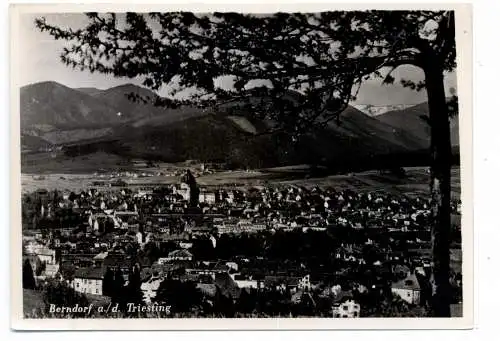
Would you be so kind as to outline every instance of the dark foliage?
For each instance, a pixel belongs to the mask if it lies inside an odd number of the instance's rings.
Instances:
[[[46,312],[47,314],[49,311],[51,303],[57,307],[73,307],[78,306],[82,307],[86,307],[90,304],[87,299],[84,295],[77,292],[73,289],[64,283],[58,282],[48,282],[43,289],[43,300],[45,304]],[[81,312],[69,313],[73,317],[85,317],[87,313]]]
[[[24,289],[35,289],[36,287],[36,283],[33,270],[29,260],[27,259],[26,259],[23,264],[22,273],[22,284]]]
[[[156,295],[155,302],[162,304],[171,306],[171,311],[175,313],[188,312],[202,304],[202,296],[200,292],[196,287],[195,282],[182,282],[178,280],[166,279],[161,283]]]

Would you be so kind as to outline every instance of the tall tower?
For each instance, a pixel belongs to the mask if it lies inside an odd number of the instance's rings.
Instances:
[[[197,207],[199,202],[199,189],[195,178],[191,172],[190,170],[187,170],[185,174],[182,178],[182,182],[188,185],[190,197],[189,198],[189,203],[190,207]]]

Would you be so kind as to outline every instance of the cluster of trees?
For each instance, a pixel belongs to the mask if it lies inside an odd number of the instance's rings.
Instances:
[[[22,223],[23,229],[41,229],[44,234],[48,233],[51,229],[58,228],[68,228],[81,225],[85,222],[85,218],[81,215],[75,212],[72,208],[68,207],[60,208],[59,203],[62,199],[62,195],[56,190],[47,192],[47,195],[41,195],[36,192],[22,195]],[[76,198],[76,193],[71,193],[68,199],[71,201]]]
[[[194,309],[202,310],[207,305],[200,290],[196,287],[196,283],[191,281],[183,282],[179,280],[175,280],[170,278],[166,278],[161,283],[154,301],[162,305],[170,305],[172,308],[172,312],[181,313],[185,313],[190,312]]]
[[[36,281],[34,276],[34,272],[30,262],[29,259],[26,259],[23,264],[22,271],[22,285],[24,289],[32,289],[30,290],[36,289]]]
[[[112,303],[117,303],[121,311],[125,313],[127,304],[128,303],[138,304],[143,302],[143,294],[141,288],[141,281],[140,268],[138,264],[136,264],[130,268],[128,272],[128,280],[126,283],[123,271],[119,268],[107,268],[106,272],[103,279],[103,295],[110,297]]]
[[[42,294],[46,314],[49,314],[50,305],[52,304],[58,307],[73,307],[77,305],[81,307],[89,307],[89,301],[85,295],[75,291],[74,289],[70,287],[64,282],[53,280],[44,284]],[[83,312],[64,313],[63,315],[67,314],[74,318],[88,317],[87,313],[82,311]],[[59,317],[68,317],[66,316],[56,316]]]
[[[296,301],[292,301],[292,294],[290,290],[280,291],[272,289],[245,289],[241,291],[237,298],[232,298],[217,287],[214,295],[208,296],[201,294],[193,282],[182,282],[174,280],[165,280],[160,287],[156,301],[165,304],[172,304],[172,313],[177,314],[191,313],[196,316],[215,317],[274,317],[279,316],[284,317],[317,316],[331,317],[332,311],[333,298],[319,295],[319,292],[305,292]],[[384,293],[375,291],[369,294],[353,291],[353,298],[362,305],[362,316],[395,316],[399,317],[408,316],[424,316],[425,307],[411,306],[389,292]]]
[[[257,257],[263,257],[267,259],[286,259],[290,260],[319,258],[326,259],[331,258],[342,244],[346,245],[350,244],[359,246],[365,244],[369,239],[375,240],[380,247],[377,256],[384,257],[389,247],[394,251],[404,251],[408,249],[407,239],[417,237],[423,240],[430,240],[429,232],[419,231],[387,235],[382,235],[376,229],[368,231],[361,229],[357,230],[347,227],[338,226],[327,231],[316,231],[310,230],[306,232],[299,230],[286,232],[282,231],[271,232],[265,231],[257,233],[223,234],[217,238],[216,248],[214,248],[211,240],[207,238],[201,238],[193,240],[193,247],[191,251],[196,258],[201,260],[230,259],[236,255],[250,258]],[[373,255],[367,253],[363,256]],[[391,242],[389,237],[394,238]]]

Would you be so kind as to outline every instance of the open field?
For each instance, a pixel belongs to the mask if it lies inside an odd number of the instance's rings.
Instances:
[[[208,186],[222,186],[230,184],[237,186],[275,184],[281,184],[298,185],[308,187],[317,186],[326,187],[330,186],[339,190],[348,189],[356,191],[384,191],[399,194],[412,195],[410,194],[428,195],[430,179],[427,168],[406,168],[406,175],[401,177],[391,174],[382,174],[377,171],[368,171],[359,173],[355,173],[317,177],[312,177],[308,175],[306,171],[301,172],[299,169],[295,168],[293,170],[280,172],[268,170],[264,171],[246,172],[242,171],[218,173],[205,176],[197,179],[198,183]],[[452,168],[452,195],[455,199],[460,197],[460,176],[459,167]]]
[[[129,170],[133,169],[133,164],[126,159],[113,153],[98,152],[87,155],[81,155],[73,157],[67,157],[60,152],[49,152],[25,153],[21,155],[21,159],[22,163],[21,168],[22,173],[37,174],[53,174],[60,173],[71,174],[86,173],[90,174],[99,170],[109,172],[123,170]]]
[[[201,186],[218,186],[223,187],[230,186],[239,187],[280,184],[287,185],[316,186],[331,186],[339,190],[348,189],[359,191],[384,191],[396,194],[404,194],[409,195],[416,194],[425,196],[429,194],[429,175],[426,168],[406,168],[406,175],[401,177],[391,174],[382,174],[377,171],[370,171],[340,175],[334,175],[318,177],[311,177],[304,168],[299,167],[292,169],[249,171],[229,171],[200,176],[196,179]],[[47,174],[40,178],[36,177],[36,174],[22,174],[22,192],[30,192],[38,189],[78,191],[90,187],[93,181],[110,179],[87,173],[77,174]],[[172,184],[180,182],[180,177],[174,176],[153,176],[143,178],[121,177],[121,179],[133,184]],[[452,168],[452,196],[457,199],[460,195],[460,176],[459,167]],[[162,168],[154,170],[162,171]]]

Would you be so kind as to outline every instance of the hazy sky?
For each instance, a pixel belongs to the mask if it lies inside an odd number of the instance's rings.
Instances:
[[[18,45],[21,69],[20,82],[22,86],[42,81],[55,81],[70,87],[92,87],[103,89],[127,83],[141,84],[140,80],[125,78],[116,78],[112,76],[75,70],[62,64],[59,56],[65,43],[61,41],[55,41],[47,32],[41,33],[34,25],[34,19],[41,15],[25,14],[20,19],[20,41]],[[400,104],[416,104],[426,100],[425,91],[417,92],[403,87],[396,83],[390,86],[381,85],[381,80],[369,80],[362,85],[355,104],[389,105]],[[87,20],[83,14],[43,14],[47,19],[49,23],[57,24],[64,27],[71,27],[75,28],[83,26]],[[405,66],[397,69],[393,74],[396,79],[403,78],[416,80],[422,79],[423,75],[421,71],[415,67]],[[445,78],[445,86],[448,92],[450,88],[456,88],[456,74],[452,73]]]

